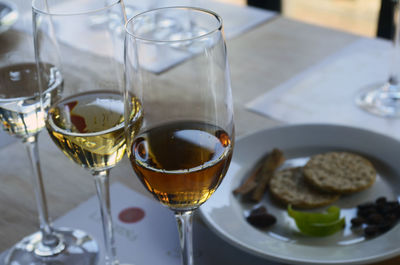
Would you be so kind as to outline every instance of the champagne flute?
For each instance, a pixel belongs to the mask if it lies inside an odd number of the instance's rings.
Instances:
[[[118,264],[114,240],[112,218],[110,208],[109,181],[109,171],[123,158],[125,151],[123,85],[123,39],[121,35],[126,17],[122,0],[101,1],[95,0],[33,0],[33,7],[35,26],[34,30],[36,54],[39,68],[42,68],[42,64],[49,61],[63,67],[64,73],[64,89],[58,101],[51,105],[46,122],[46,127],[53,141],[69,159],[86,169],[93,175],[99,200],[104,240],[105,264],[110,265]],[[107,16],[111,19],[102,25],[93,26],[93,18]],[[132,113],[132,118],[140,124],[140,113]],[[95,54],[100,52],[101,56]]]
[[[85,231],[62,227],[53,229],[48,212],[46,197],[39,158],[38,145],[38,135],[45,125],[46,110],[56,99],[63,87],[63,78],[60,71],[56,66],[47,63],[43,64],[42,71],[38,74],[35,61],[32,36],[21,32],[5,33],[13,35],[13,39],[18,40],[17,43],[13,43],[10,49],[0,54],[0,119],[3,129],[11,135],[21,140],[26,146],[31,164],[34,190],[40,225],[40,230],[32,235],[27,236],[11,248],[5,259],[5,264],[15,265],[30,264],[65,264],[96,265],[98,258],[98,245]],[[40,96],[38,82],[39,75],[43,82],[44,90]]]
[[[125,50],[125,70],[126,90],[125,97],[127,152],[134,171],[147,189],[159,202],[173,211],[177,222],[182,253],[183,265],[193,265],[192,230],[192,213],[211,196],[220,184],[229,166],[232,155],[234,142],[234,127],[231,89],[225,42],[222,31],[222,19],[216,14],[205,9],[186,7],[166,7],[142,13],[130,19],[126,25]],[[177,17],[184,24],[197,23],[205,32],[193,31],[181,35],[191,37],[171,40],[164,34],[159,22],[163,18]],[[185,54],[189,59],[168,71],[158,75],[148,71],[148,64],[167,61],[176,49]],[[139,99],[144,115],[142,128],[137,133],[137,126],[127,118],[137,106],[136,101],[131,98]],[[192,27],[182,27],[189,31]]]

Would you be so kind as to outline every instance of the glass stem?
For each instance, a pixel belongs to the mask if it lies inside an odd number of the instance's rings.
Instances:
[[[392,54],[389,72],[389,84],[393,85],[388,87],[390,88],[397,88],[397,86],[396,86],[399,82],[399,75],[398,62],[400,57],[399,54],[400,44],[399,46],[400,36],[400,29],[399,0],[393,0],[393,31],[392,36],[393,52]]]
[[[175,216],[177,224],[182,255],[183,265],[193,265],[193,240],[192,236],[193,234],[192,230],[193,216],[193,211],[186,211],[184,212],[175,212]]]
[[[37,135],[28,137],[25,142],[33,171],[34,176],[33,181],[34,189],[38,212],[40,225],[40,230],[42,234],[42,250],[36,253],[41,256],[48,256],[56,254],[60,252],[64,248],[60,246],[61,242],[59,237],[54,234],[49,219],[47,204],[41,169],[39,160],[39,156],[37,140]]]
[[[114,236],[113,229],[113,225],[111,211],[110,203],[109,180],[109,170],[105,170],[103,171],[99,171],[92,173],[95,178],[95,183],[100,206],[101,218],[102,218],[103,232],[105,248],[105,265],[115,265],[120,264],[116,258],[116,252]]]

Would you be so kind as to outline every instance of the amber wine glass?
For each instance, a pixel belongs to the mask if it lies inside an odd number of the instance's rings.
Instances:
[[[209,198],[219,186],[229,166],[233,151],[234,137],[234,125],[230,78],[221,17],[213,12],[199,8],[183,7],[167,7],[144,12],[130,19],[126,25],[125,50],[126,85],[125,104],[126,118],[140,104],[143,114],[143,125],[137,134],[136,124],[126,119],[127,152],[134,171],[148,191],[162,204],[173,211],[176,218],[182,252],[183,265],[193,265],[192,230],[192,213]],[[161,19],[175,17],[188,34],[181,34],[182,38],[171,40],[163,29]],[[177,54],[186,60],[159,75],[149,71],[151,64],[163,64]],[[204,31],[193,31],[192,23],[200,26]],[[140,100],[138,104],[132,97]]]
[[[126,18],[122,0],[101,1],[95,0],[33,0],[35,44],[38,67],[41,68],[42,62],[49,62],[63,69],[64,77],[64,89],[58,100],[50,106],[46,122],[46,128],[54,142],[70,160],[86,169],[94,176],[96,188],[99,200],[103,228],[105,261],[105,265],[113,265],[118,264],[114,242],[112,218],[110,208],[109,183],[109,171],[123,158],[125,151],[123,84],[123,35]],[[93,25],[93,20],[99,17],[106,17],[111,18],[100,25]],[[130,119],[140,123],[140,112],[131,113]]]

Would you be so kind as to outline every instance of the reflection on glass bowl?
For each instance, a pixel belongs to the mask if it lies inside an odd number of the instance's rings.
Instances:
[[[16,5],[7,1],[0,0],[0,34],[7,31],[17,20],[19,15]]]

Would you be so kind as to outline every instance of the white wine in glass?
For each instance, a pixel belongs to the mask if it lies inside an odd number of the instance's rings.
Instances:
[[[94,177],[96,189],[99,201],[104,241],[104,261],[106,265],[118,265],[110,206],[109,179],[110,170],[123,158],[126,148],[124,130],[124,99],[123,83],[124,77],[123,54],[123,40],[122,35],[126,18],[123,0],[109,0],[105,1],[91,0],[33,0],[37,58],[39,63],[48,62],[58,65],[64,69],[64,89],[58,100],[50,106],[46,122],[46,127],[53,141],[59,148],[71,161],[84,168]],[[142,116],[140,105],[127,116],[131,122],[140,127]],[[105,21],[101,24],[93,24],[100,18]],[[133,104],[137,102],[132,96]]]
[[[39,91],[38,87],[36,66],[35,62],[23,62],[0,67],[0,78],[1,82],[0,93],[0,117],[4,128],[9,134],[19,138],[26,139],[38,133],[43,129],[45,122],[45,113],[42,111],[39,96]],[[42,101],[45,109],[49,107],[52,100],[56,99],[58,94],[62,88],[63,81],[59,70],[55,66],[47,65],[43,74],[50,74],[43,79],[47,79],[47,89],[44,93]]]
[[[69,158],[83,167],[90,169],[106,169],[114,167],[122,158],[125,152],[125,143],[123,123],[124,112],[123,99],[122,94],[111,91],[93,91],[75,95],[64,99],[53,106],[50,111],[47,124],[47,128],[52,138],[57,145]]]
[[[14,52],[6,55],[6,63],[0,67],[0,119],[3,129],[11,135],[21,139],[26,145],[30,159],[34,178],[33,182],[40,223],[40,231],[24,238],[10,250],[4,263],[13,265],[26,264],[42,264],[43,259],[60,264],[76,264],[87,265],[96,264],[98,259],[98,247],[96,241],[83,231],[69,228],[53,228],[48,214],[47,203],[39,160],[39,154],[37,144],[38,135],[45,126],[46,111],[52,103],[57,99],[63,88],[63,78],[58,68],[50,64],[43,64],[39,77],[36,63],[33,58],[29,61],[29,56],[24,56],[22,52]],[[43,81],[45,88],[41,94],[38,83],[39,78]]]

